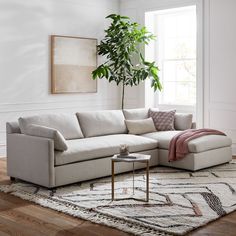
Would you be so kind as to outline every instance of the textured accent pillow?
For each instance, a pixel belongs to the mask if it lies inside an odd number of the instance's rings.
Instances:
[[[63,136],[58,130],[44,126],[36,125],[31,124],[33,125],[29,125],[27,129],[27,135],[42,137],[47,138],[54,140],[54,149],[60,151],[66,151],[68,148],[65,138]]]
[[[154,124],[157,130],[160,131],[175,130],[174,127],[174,121],[176,110],[166,111],[155,111],[151,109],[149,109],[149,116],[152,117]]]
[[[174,126],[176,130],[182,130],[191,129],[192,127],[192,123],[193,115],[191,114],[180,113],[176,113],[175,116],[174,122]]]
[[[138,134],[136,135],[142,134],[154,132],[156,131],[156,129],[152,118],[146,118],[148,119],[136,120],[125,120],[126,125],[129,132],[129,134]]]

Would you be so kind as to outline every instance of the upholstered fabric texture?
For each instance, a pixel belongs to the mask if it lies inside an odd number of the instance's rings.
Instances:
[[[63,136],[58,130],[44,126],[34,125],[29,125],[27,128],[27,134],[33,136],[43,137],[51,139],[54,141],[54,146],[55,150],[62,151],[66,151],[68,148],[65,138]]]
[[[191,140],[188,144],[189,152],[193,153],[197,153],[209,150],[221,148],[230,146],[232,143],[231,139],[226,136],[218,135],[206,135],[208,136],[204,136]],[[169,145],[172,138],[177,134],[181,132],[182,131],[161,131],[159,132],[150,133],[146,134],[143,134],[142,137],[146,137],[148,138],[157,140],[159,144],[159,148],[164,149],[169,149]]]
[[[8,134],[7,137],[7,175],[17,178],[43,186],[50,187],[55,187],[55,179],[54,156],[54,147],[53,140],[46,138],[15,133],[13,134]]]
[[[150,118],[151,117],[153,119],[155,126],[158,131],[163,131],[174,130],[174,121],[176,110],[166,111],[158,111],[151,109],[150,108],[148,113]]]
[[[191,129],[192,127],[192,123],[193,115],[191,114],[180,113],[176,113],[175,115],[174,122],[174,128],[177,130],[182,130]]]
[[[7,122],[6,124],[6,128],[7,134],[16,133],[21,133],[20,126],[19,128],[19,124],[16,120],[15,122]]]
[[[159,148],[164,149],[168,149],[169,147],[170,140],[177,134],[182,131],[161,131],[157,132],[154,132],[140,135],[143,137],[145,137],[157,140],[158,142],[158,144]]]
[[[136,109],[124,109],[123,112],[126,120],[131,120],[146,119],[148,118],[148,108],[140,108]]]
[[[83,134],[80,128],[79,122],[78,121],[76,115],[72,114],[42,114],[44,115],[39,115],[19,118],[19,124],[21,131],[23,134],[27,134],[27,129],[28,125],[34,124],[37,125],[45,126],[56,129],[57,130],[63,135],[65,139],[76,139],[83,138]]]
[[[103,157],[94,159],[86,160],[88,161],[75,162],[71,164],[61,165],[55,167],[55,181],[57,186],[62,186],[68,184],[84,181],[111,175],[111,156],[107,157]],[[158,165],[158,149],[153,149],[141,152],[142,154],[151,155],[150,166],[154,166]],[[133,165],[122,162],[116,164],[115,172],[116,174],[125,172],[133,170]],[[136,163],[134,166],[135,170],[139,169],[144,168],[145,164],[143,163]]]
[[[148,119],[134,120],[125,120],[129,134],[134,134],[138,135],[153,132],[157,131],[156,130],[154,123],[152,118],[146,118]]]
[[[136,152],[154,149],[158,147],[158,141],[144,137],[134,135],[126,134],[118,134],[114,135],[102,136],[88,138],[79,140],[71,140],[67,141],[68,150],[64,152],[55,152],[55,165],[62,165],[75,162],[81,161],[85,161],[102,157],[109,157],[115,154],[119,153],[119,149],[121,144],[128,144],[130,152]]]
[[[104,110],[102,111],[97,111],[81,112],[77,113],[77,116],[79,120],[82,130],[85,136],[85,137],[89,137],[105,135],[112,134],[122,134],[127,133],[127,131],[125,123],[125,119],[122,111],[120,110]]]
[[[225,163],[226,163],[232,160],[232,151],[231,147],[227,146],[229,147],[225,147],[204,151],[205,152],[194,153],[190,153],[183,159],[178,161],[170,162],[168,160],[168,155],[169,151],[166,149],[159,149],[158,152],[158,157],[159,165],[167,166],[177,168],[189,170],[194,171],[203,169],[212,166],[219,165]]]

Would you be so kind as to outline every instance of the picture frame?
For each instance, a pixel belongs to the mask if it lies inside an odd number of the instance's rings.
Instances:
[[[92,71],[97,68],[97,39],[93,38],[88,38],[69,36],[51,35],[51,93],[54,94],[84,93],[97,93],[97,81],[92,79]]]

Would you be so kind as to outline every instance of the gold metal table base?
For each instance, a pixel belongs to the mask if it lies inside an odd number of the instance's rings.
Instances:
[[[149,200],[149,160],[143,160],[145,161],[140,161],[138,162],[145,163],[146,163],[146,199],[145,201],[148,202]],[[112,190],[112,201],[114,201],[115,199],[114,194],[115,196],[114,190],[115,174],[115,163],[116,161],[112,159],[111,162],[112,178],[111,184]],[[135,161],[132,161],[133,167],[133,196],[134,194],[134,165]],[[121,200],[133,199],[141,201],[144,201],[142,200],[134,198],[121,198],[115,200]],[[123,161],[118,161],[121,162]]]

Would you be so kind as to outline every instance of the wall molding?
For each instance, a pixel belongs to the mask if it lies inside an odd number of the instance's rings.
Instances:
[[[93,108],[97,106],[101,106],[103,104],[117,105],[117,98],[104,99],[104,98],[99,98],[94,99],[82,99],[65,101],[61,101],[37,102],[14,103],[4,104],[0,104],[0,113],[8,113],[21,112],[43,110],[49,110],[51,109],[56,110],[74,108],[85,108],[89,107]],[[54,105],[56,104],[57,106]]]
[[[100,5],[97,0],[88,1],[80,0],[57,0],[57,4],[67,5],[70,4],[74,5],[81,6],[81,5],[87,7],[94,7],[95,4],[99,6],[100,6]],[[112,9],[113,10],[112,6],[112,2],[117,4],[118,5],[119,5],[119,1],[117,0],[106,0],[106,1],[108,4],[111,3],[109,7],[109,9]],[[50,0],[52,3],[53,5],[54,1],[54,0]]]
[[[159,0],[158,2],[155,0],[149,0],[148,5],[146,0],[128,0],[130,1],[124,0],[122,0],[120,1],[121,9],[130,9],[132,8],[141,9],[145,11],[150,11],[161,10],[167,8],[175,8],[176,6],[179,7],[189,5],[196,3],[196,0]]]

